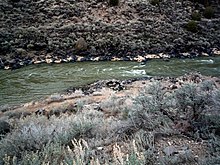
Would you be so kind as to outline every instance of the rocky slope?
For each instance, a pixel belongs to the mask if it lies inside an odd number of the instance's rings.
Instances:
[[[190,32],[185,29],[186,23],[191,20],[191,14],[195,11],[199,11],[202,13],[205,8],[202,4],[196,5],[189,1],[180,2],[172,0],[162,0],[159,7],[153,5],[147,0],[121,0],[119,6],[110,7],[107,1],[101,0],[46,0],[37,0],[33,1],[29,0],[19,0],[15,1],[9,0],[2,0],[0,4],[0,47],[1,67],[8,66],[8,68],[33,63],[48,62],[46,63],[56,62],[56,63],[76,60],[81,61],[90,59],[95,60],[109,60],[113,57],[125,57],[121,60],[133,60],[135,56],[141,56],[145,58],[135,60],[143,61],[156,56],[147,56],[147,55],[160,53],[169,54],[169,56],[160,55],[156,58],[177,56],[180,57],[184,56],[213,55],[216,51],[220,49],[220,14],[220,6],[217,0],[212,4],[215,11],[215,16],[211,19],[207,19],[202,16],[201,21],[198,21],[198,32],[194,33]],[[78,58],[76,55],[83,56],[87,58]],[[94,58],[98,56],[102,58]],[[183,53],[190,52],[187,54]]]

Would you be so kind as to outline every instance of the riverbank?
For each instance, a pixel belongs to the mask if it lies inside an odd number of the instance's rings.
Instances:
[[[1,126],[1,133],[7,134],[0,141],[0,161],[11,162],[12,159],[18,163],[25,163],[30,164],[36,161],[43,163],[53,162],[59,164],[64,161],[83,162],[82,164],[96,162],[103,164],[113,163],[117,164],[134,161],[140,164],[156,164],[160,162],[167,164],[182,164],[186,163],[191,164],[205,164],[213,162],[218,165],[219,157],[219,115],[219,97],[220,81],[219,77],[203,76],[199,74],[189,74],[177,78],[171,77],[162,78],[162,77],[143,78],[126,80],[111,80],[99,81],[87,86],[66,91],[66,93],[52,95],[40,101],[33,101],[20,106],[9,109],[1,110],[0,116]],[[52,157],[56,152],[56,158]],[[80,153],[76,150],[80,148]],[[7,153],[7,159],[4,157]]]
[[[58,64],[72,62],[88,62],[109,61],[131,61],[138,62],[144,65],[145,64],[150,60],[155,59],[161,59],[165,61],[169,61],[172,57],[173,58],[177,56],[168,54],[161,53],[157,54],[150,54],[139,56],[141,55],[135,56],[127,56],[123,57],[111,56],[97,56],[99,57],[93,56],[95,57],[89,56],[79,56],[75,55],[59,57],[55,56],[48,55],[46,56],[42,55],[37,57],[33,57],[33,58],[27,56],[25,59],[19,58],[7,60],[5,60],[5,58],[0,59],[0,69],[11,70],[16,69],[33,64],[41,64],[45,63],[50,64]],[[179,53],[177,57],[181,59],[189,58],[204,57],[212,57],[219,56],[220,54],[220,50],[214,49],[211,52],[211,54],[203,53],[199,54],[193,53]]]
[[[211,83],[206,85],[212,85],[212,80],[215,85],[215,88],[220,88],[220,81],[219,77],[207,76],[203,76],[197,73],[187,74],[185,76],[177,77],[158,77],[160,76],[136,78],[125,80],[101,80],[96,82],[89,85],[85,85],[82,87],[72,87],[61,93],[63,94],[54,94],[45,98],[40,101],[33,101],[26,103],[22,105],[18,105],[18,108],[9,107],[9,114],[13,113],[13,110],[16,114],[18,111],[19,115],[16,117],[22,117],[23,112],[28,114],[35,113],[39,110],[45,110],[46,114],[50,114],[53,109],[56,109],[61,106],[66,104],[68,108],[70,102],[71,103],[76,102],[82,99],[91,99],[90,103],[95,102],[96,97],[102,101],[103,101],[115,95],[115,96],[120,97],[122,96],[127,98],[126,94],[127,95],[134,97],[139,94],[143,88],[156,81],[160,82],[162,87],[167,90],[170,91],[180,88],[186,84],[193,83],[198,84],[204,81],[209,81],[207,82]],[[7,106],[6,109],[2,108],[0,116],[5,115],[2,112],[6,111],[7,115]],[[27,112],[22,110],[27,109]],[[16,116],[17,115],[11,115]],[[27,115],[23,116],[24,117]]]
[[[19,1],[3,0],[0,4],[1,17],[0,20],[0,68],[8,69],[21,67],[29,64],[46,63],[56,63],[77,61],[130,60],[140,61],[144,62],[152,58],[165,58],[176,57],[180,58],[184,57],[209,56],[219,54],[220,33],[219,28],[220,21],[219,4],[217,1],[209,1],[215,14],[210,18],[205,18],[203,14],[207,6],[187,1],[180,2],[171,0],[161,1],[159,6],[154,6],[147,0],[129,1],[121,0],[119,6],[110,7],[107,1],[86,1],[80,0],[76,2],[68,0],[64,1],[60,0],[59,1],[51,0],[49,2],[44,0],[30,1],[32,0]],[[196,21],[197,31],[195,32],[188,31],[186,28],[187,23],[191,21],[193,12],[199,12],[201,16],[201,21]]]

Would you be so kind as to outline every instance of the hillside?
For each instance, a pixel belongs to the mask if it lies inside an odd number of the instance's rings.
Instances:
[[[16,68],[27,64],[44,62],[51,63],[53,62],[58,63],[72,61],[99,60],[132,60],[145,61],[152,58],[189,57],[193,57],[201,55],[210,55],[219,54],[220,44],[220,8],[219,1],[208,1],[211,6],[211,16],[203,16],[208,7],[199,3],[188,1],[160,0],[159,5],[154,5],[150,0],[121,0],[118,6],[110,6],[106,0],[33,0],[2,0],[0,4],[0,68]],[[198,20],[190,23],[193,14],[199,13]]]

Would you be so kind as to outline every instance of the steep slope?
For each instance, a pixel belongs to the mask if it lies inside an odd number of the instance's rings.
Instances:
[[[202,4],[195,5],[193,2],[187,1],[180,2],[172,0],[162,0],[159,6],[153,6],[149,0],[139,0],[135,1],[129,0],[121,0],[119,6],[114,7],[110,7],[107,1],[95,0],[96,1],[88,0],[37,0],[33,1],[29,0],[20,0],[16,3],[11,0],[3,0],[0,4],[0,56],[3,64],[6,60],[19,58],[21,62],[25,58],[32,58],[36,56],[47,56],[56,58],[66,58],[73,55],[94,56],[102,56],[104,60],[108,60],[110,56],[124,57],[150,54],[155,53],[167,53],[173,56],[182,56],[182,53],[189,52],[191,56],[201,55],[202,52],[209,54],[213,54],[213,48],[220,48],[220,20],[219,5],[218,1],[212,4],[216,15],[211,19],[207,19],[202,16],[201,21],[197,21],[198,27],[196,33],[191,32],[186,30],[186,25],[191,19],[191,15],[194,11],[198,11],[202,14],[205,8]],[[78,44],[84,44],[83,49],[77,49],[76,42],[83,38],[83,42]]]

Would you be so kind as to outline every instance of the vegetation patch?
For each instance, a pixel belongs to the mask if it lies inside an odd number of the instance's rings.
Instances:
[[[160,0],[151,0],[150,3],[154,6],[158,6],[160,4]]]
[[[119,0],[109,0],[109,5],[112,6],[118,6],[119,4]]]
[[[191,16],[192,18],[192,20],[199,21],[201,20],[201,14],[198,12],[193,12]]]
[[[203,14],[205,18],[210,19],[214,16],[214,10],[211,6],[207,6],[209,7],[206,7]]]
[[[189,21],[186,25],[187,32],[188,31],[195,33],[198,32],[198,26],[197,22],[196,22],[193,20]]]

